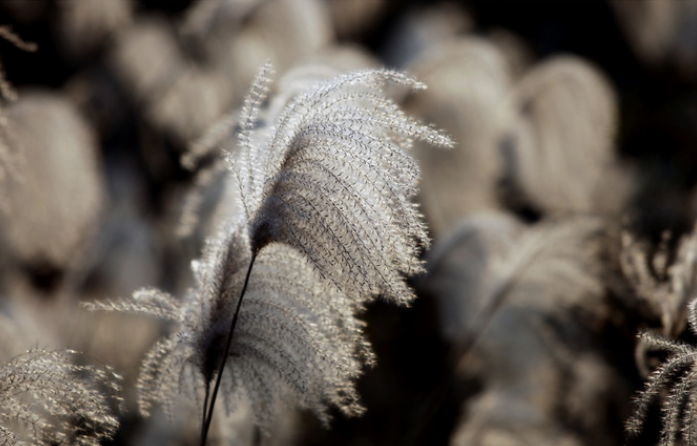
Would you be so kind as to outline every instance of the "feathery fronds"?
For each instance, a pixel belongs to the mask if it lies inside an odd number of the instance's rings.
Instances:
[[[71,350],[54,351],[32,350],[12,359],[0,367],[0,445],[16,446],[29,444],[50,446],[63,445],[97,446],[103,439],[112,438],[118,427],[118,420],[112,412],[114,404],[118,403],[119,377],[109,368],[79,363],[79,353]]]
[[[641,339],[651,349],[665,351],[668,355],[667,359],[650,375],[645,387],[636,398],[636,406],[633,414],[627,422],[627,430],[632,433],[639,434],[652,402],[655,398],[667,391],[663,401],[661,414],[662,422],[660,446],[671,446],[676,444],[680,436],[688,446],[697,445],[697,360],[697,348],[677,341],[673,341],[648,332],[640,334]],[[697,335],[697,300],[693,300],[688,307],[688,324],[691,331]]]
[[[239,152],[227,157],[238,188],[241,215],[221,227],[219,233],[209,239],[201,260],[192,264],[198,284],[181,303],[160,290],[140,290],[132,300],[91,304],[90,308],[144,313],[169,320],[178,325],[173,334],[157,343],[143,361],[139,382],[141,412],[147,414],[155,401],[169,405],[172,393],[183,386],[195,396],[214,379],[220,378],[225,406],[232,411],[237,397],[248,397],[258,424],[266,426],[274,419],[279,402],[311,409],[324,421],[328,421],[327,408],[334,406],[351,416],[362,412],[353,381],[374,358],[356,316],[366,302],[378,294],[404,304],[414,298],[403,277],[422,269],[416,253],[429,242],[412,199],[416,191],[418,167],[407,151],[415,138],[449,147],[450,139],[404,114],[382,91],[387,82],[418,89],[424,85],[401,73],[385,70],[359,71],[314,84],[290,100],[268,127],[257,127],[257,118],[268,93],[270,67],[266,65],[255,82],[240,114]],[[232,321],[236,331],[227,353],[225,347]],[[227,369],[220,366],[228,357],[232,363]]]
[[[372,353],[362,334],[362,323],[355,318],[356,305],[338,289],[322,281],[316,272],[300,253],[285,245],[273,244],[263,250],[255,261],[230,353],[233,363],[224,373],[222,386],[227,396],[224,401],[228,410],[234,410],[234,396],[246,395],[250,400],[258,423],[265,424],[272,420],[279,400],[313,409],[321,419],[327,421],[327,400],[349,414],[359,414],[361,409],[351,380],[359,375],[363,362],[372,362]],[[155,289],[138,291],[132,301],[89,304],[90,308],[143,313],[180,323],[178,331],[157,343],[143,361],[139,382],[141,412],[148,414],[154,402],[165,402],[165,410],[172,394],[183,384],[193,397],[217,371],[225,339],[251,257],[249,244],[240,228],[228,229],[221,238],[210,242],[201,262],[197,265],[199,288],[182,303],[165,293]]]
[[[437,131],[405,115],[394,102],[384,96],[382,89],[387,82],[418,89],[426,87],[405,74],[386,70],[358,71],[323,82],[292,100],[279,117],[272,134],[262,143],[252,143],[254,125],[259,106],[265,98],[268,80],[268,67],[256,81],[242,114],[239,156],[230,162],[240,187],[240,196],[253,252],[274,241],[289,244],[304,253],[322,274],[350,296],[366,298],[377,294],[407,304],[413,297],[401,274],[411,275],[421,270],[421,265],[416,260],[417,250],[427,244],[427,236],[412,199],[417,191],[418,165],[407,152],[415,138],[434,145],[451,146],[452,142]]]

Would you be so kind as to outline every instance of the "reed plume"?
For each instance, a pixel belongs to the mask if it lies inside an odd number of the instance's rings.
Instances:
[[[274,419],[279,401],[312,410],[327,423],[331,405],[351,416],[363,411],[353,381],[373,359],[373,355],[362,333],[363,324],[355,316],[376,295],[406,305],[415,297],[405,278],[423,268],[417,255],[429,242],[413,198],[417,191],[418,166],[408,152],[414,140],[421,140],[447,147],[453,143],[441,133],[405,115],[383,91],[387,83],[418,90],[425,86],[405,74],[387,70],[357,71],[320,82],[295,95],[268,125],[260,125],[262,106],[268,95],[270,66],[266,65],[256,79],[240,113],[239,150],[226,156],[233,179],[237,183],[240,214],[228,220],[208,242],[201,259],[193,264],[198,285],[181,301],[159,290],[140,290],[130,300],[91,304],[91,308],[137,312],[170,320],[177,327],[170,336],[157,343],[144,360],[139,382],[141,411],[148,414],[153,402],[171,403],[172,392],[184,386],[195,397],[205,387],[203,415],[209,423],[218,386],[222,389],[224,405],[232,411],[237,397],[248,397],[258,424],[265,427]],[[213,380],[219,381],[210,396],[207,388]],[[223,364],[229,358],[232,364],[226,369]]]

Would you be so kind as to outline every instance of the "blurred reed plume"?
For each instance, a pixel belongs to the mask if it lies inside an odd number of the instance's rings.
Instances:
[[[603,74],[585,60],[571,56],[558,56],[540,63],[529,70],[516,86],[511,97],[510,114],[506,127],[506,138],[502,146],[508,176],[518,200],[544,214],[567,213],[593,213],[597,215],[616,215],[623,209],[629,190],[625,172],[620,169],[615,152],[618,113],[615,93]]]
[[[697,3],[691,1],[663,2],[659,0],[650,0],[636,3],[619,0],[613,0],[608,3],[613,9],[617,17],[620,27],[633,51],[646,65],[673,68],[680,76],[692,79],[697,71],[697,58],[696,54],[697,40],[692,31],[697,20]]]
[[[429,273],[423,286],[439,300],[443,335],[457,343],[470,336],[477,336],[484,327],[478,317],[503,305],[527,305],[539,308],[570,309],[576,307],[589,307],[601,312],[603,291],[601,268],[598,259],[603,228],[601,219],[584,217],[552,220],[528,227],[506,213],[479,213],[464,221],[449,237],[438,243],[429,255]]]
[[[268,94],[271,67],[267,64],[257,77],[240,113],[239,149],[227,157],[240,212],[223,223],[215,235],[209,238],[201,260],[192,264],[198,285],[181,301],[157,289],[141,290],[128,300],[89,304],[89,308],[143,313],[172,321],[177,326],[170,336],[157,343],[143,362],[139,383],[141,412],[148,414],[154,401],[167,406],[182,386],[200,401],[201,390],[205,388],[203,419],[209,423],[219,385],[226,408],[233,411],[240,396],[249,399],[257,424],[266,427],[276,418],[279,402],[312,410],[325,424],[329,419],[328,409],[333,406],[350,416],[363,412],[353,381],[374,358],[356,314],[377,295],[395,303],[408,304],[415,297],[404,278],[423,270],[418,255],[429,244],[414,199],[419,168],[408,152],[415,139],[442,146],[453,145],[446,136],[408,116],[383,91],[388,84],[419,90],[426,86],[404,74],[387,70],[361,70],[314,83],[296,93],[268,124],[259,121],[259,114]],[[211,396],[208,389],[214,379],[216,383]]]
[[[48,91],[25,91],[18,100],[9,105],[4,112],[7,125],[0,135],[0,144],[5,144],[22,157],[22,162],[15,166],[16,177],[5,183],[1,193],[8,209],[0,209],[0,237],[10,253],[13,262],[22,265],[38,265],[42,268],[63,271],[79,267],[99,231],[96,227],[105,204],[106,194],[95,134],[75,105],[64,95]]]
[[[602,219],[579,217],[545,221],[529,227],[506,213],[477,213],[466,220],[449,236],[440,240],[430,254],[423,289],[438,301],[442,334],[453,344],[453,378],[461,382],[474,378],[481,381],[482,390],[463,405],[461,418],[451,438],[451,445],[505,445],[522,444],[555,445],[578,445],[591,440],[605,445],[609,440],[600,428],[613,408],[609,389],[619,392],[621,388],[617,375],[590,343],[594,329],[608,319],[599,258],[603,236]],[[586,410],[589,405],[595,408],[593,414]],[[569,332],[574,334],[573,343],[569,341]]]

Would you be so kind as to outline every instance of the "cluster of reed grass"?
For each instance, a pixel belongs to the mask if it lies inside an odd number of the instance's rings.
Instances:
[[[678,113],[642,118],[633,75],[692,110],[691,75],[697,71],[690,34],[694,4],[648,0],[641,5],[618,1],[588,7],[614,19],[597,24],[611,51],[631,52],[634,71],[623,71],[586,48],[584,58],[552,37],[494,26],[497,17],[515,24],[520,5],[493,13],[481,2],[396,3],[385,0],[202,0],[161,4],[156,2],[63,0],[54,2],[1,2],[0,50],[0,444],[222,444],[259,445],[290,444],[611,445],[623,441],[628,430],[636,444],[697,444],[695,369],[697,241],[693,166],[697,158],[676,149],[676,159],[635,148],[644,123],[669,122],[677,140],[692,141]],[[549,4],[542,19],[566,29]],[[547,51],[547,44],[572,51]]]

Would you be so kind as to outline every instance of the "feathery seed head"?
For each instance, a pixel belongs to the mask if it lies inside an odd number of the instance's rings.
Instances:
[[[170,405],[172,392],[183,386],[198,398],[202,388],[218,376],[225,343],[243,288],[244,294],[220,387],[226,408],[233,409],[236,398],[247,397],[258,424],[266,426],[274,419],[279,401],[313,410],[322,421],[328,421],[328,407],[333,406],[352,416],[362,412],[354,382],[364,365],[373,363],[373,355],[356,314],[377,294],[400,303],[409,303],[414,295],[405,282],[405,276],[420,271],[419,250],[428,244],[425,228],[412,200],[417,190],[418,166],[408,152],[414,139],[445,146],[453,145],[445,135],[405,115],[382,91],[388,83],[423,89],[423,85],[404,74],[387,70],[358,71],[320,82],[267,111],[265,126],[257,125],[269,88],[270,65],[265,65],[255,82],[241,112],[238,150],[225,156],[237,186],[241,215],[227,222],[207,243],[201,259],[193,264],[197,286],[181,303],[159,290],[143,290],[130,301],[93,304],[93,308],[141,312],[172,320],[178,325],[175,333],[157,343],[143,361],[139,382],[141,411],[147,413],[155,401]]]

